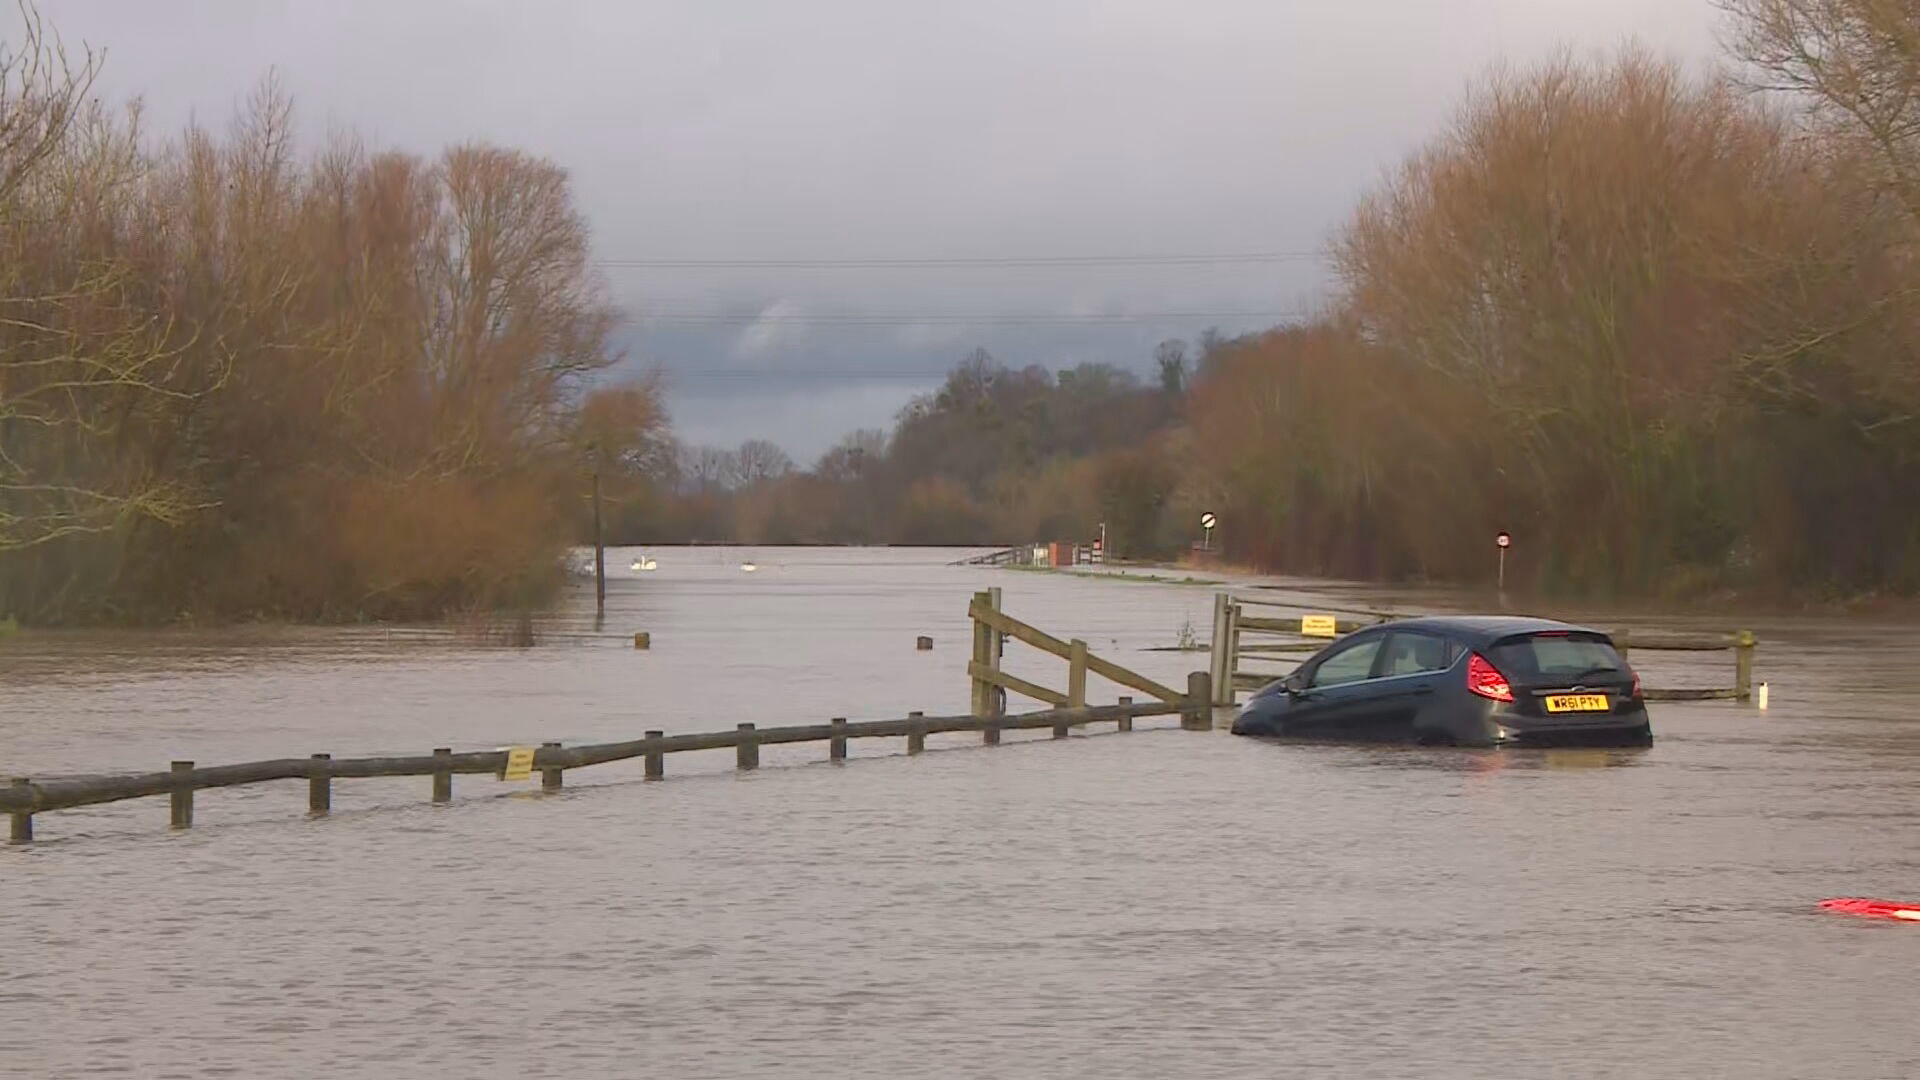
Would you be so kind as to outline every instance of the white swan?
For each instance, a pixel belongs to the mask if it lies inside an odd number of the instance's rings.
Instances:
[[[630,570],[636,572],[642,572],[657,570],[657,562],[653,558],[644,556],[640,558],[633,560],[630,565]]]
[[[751,573],[757,571],[757,565],[752,562],[743,562],[740,566],[741,571]]]

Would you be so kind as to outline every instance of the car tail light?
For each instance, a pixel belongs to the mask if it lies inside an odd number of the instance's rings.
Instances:
[[[1467,669],[1467,687],[1473,693],[1499,702],[1512,702],[1514,698],[1511,687],[1505,676],[1488,661],[1476,653],[1471,656]]]

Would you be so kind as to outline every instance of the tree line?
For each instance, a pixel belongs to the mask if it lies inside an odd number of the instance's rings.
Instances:
[[[589,380],[616,359],[607,342],[619,316],[590,268],[587,225],[573,204],[566,173],[553,163],[507,148],[461,144],[431,158],[371,150],[343,136],[306,158],[295,155],[291,99],[269,78],[223,134],[194,125],[165,140],[150,135],[137,104],[115,109],[93,96],[98,56],[69,54],[27,7],[23,40],[0,45],[0,613],[35,622],[176,620],[183,617],[404,618],[535,601],[553,585],[592,468],[644,468],[664,419],[649,385],[590,388]]]
[[[981,543],[1087,538],[1104,521],[1117,553],[1163,557],[1183,548],[1202,509],[1219,512],[1228,556],[1273,570],[1370,578],[1476,581],[1490,574],[1492,536],[1506,529],[1525,543],[1519,571],[1542,590],[1643,593],[1738,589],[1840,594],[1920,591],[1920,259],[1920,21],[1908,6],[1868,0],[1724,0],[1732,65],[1699,76],[1635,47],[1589,61],[1564,55],[1527,71],[1496,71],[1469,93],[1447,126],[1364,198],[1331,243],[1339,286],[1318,318],[1244,338],[1201,342],[1190,381],[1175,345],[1162,352],[1162,384],[1142,386],[1118,369],[1007,370],[978,355],[903,414],[890,436],[866,432],[810,470],[740,485],[731,491],[732,516],[701,522],[739,539]]]
[[[290,100],[269,80],[222,135],[197,127],[156,139],[136,106],[114,109],[93,98],[94,56],[68,57],[30,17],[24,41],[0,51],[0,614],[41,622],[199,617],[408,618],[539,601],[555,584],[564,547],[587,536],[589,477],[597,477],[615,542],[998,544],[1107,535],[1119,555],[1177,554],[1212,509],[1229,557],[1280,571],[1398,579],[1481,580],[1497,530],[1522,539],[1521,572],[1542,588],[1596,592],[1753,588],[1840,593],[1920,591],[1920,259],[1920,19],[1881,0],[1725,0],[1731,65],[1700,75],[1636,49],[1488,75],[1439,132],[1362,200],[1331,241],[1338,286],[1317,318],[1250,336],[1165,344],[1139,377],[1130,358],[1054,372],[971,354],[887,430],[857,431],[804,469],[762,441],[720,452],[675,445],[654,383],[607,384],[619,314],[591,268],[588,231],[560,166],[508,148],[462,144],[433,157],[369,150],[348,136],[296,156]]]

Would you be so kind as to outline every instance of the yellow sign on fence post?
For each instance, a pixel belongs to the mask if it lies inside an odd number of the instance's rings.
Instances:
[[[1338,636],[1337,621],[1334,615],[1306,615],[1301,618],[1301,635],[1311,637],[1333,638]]]
[[[536,748],[529,746],[516,746],[507,748],[507,761],[500,778],[505,781],[528,780],[531,776]]]

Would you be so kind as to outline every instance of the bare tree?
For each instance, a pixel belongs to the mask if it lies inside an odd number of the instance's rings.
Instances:
[[[137,113],[118,118],[87,100],[101,63],[91,49],[74,59],[48,33],[32,5],[21,3],[23,38],[17,45],[0,42],[0,552],[32,547],[73,535],[107,531],[141,516],[176,522],[193,506],[183,487],[157,476],[127,448],[126,429],[190,396],[175,379],[182,349],[170,319],[140,310],[132,266],[125,256],[94,255],[78,233],[92,224],[112,231],[122,200],[145,168],[138,147]]]
[[[1920,14],[1912,0],[1717,0],[1717,6],[1731,17],[1729,44],[1735,54],[1751,66],[1753,86],[1806,96],[1823,117],[1867,147],[1881,168],[1883,184],[1916,218],[1920,218]]]
[[[727,490],[734,485],[738,472],[736,457],[732,451],[713,447],[683,448],[679,451],[678,470],[679,478],[685,489],[696,494],[709,494]]]
[[[734,486],[745,488],[781,478],[793,470],[793,461],[780,447],[766,440],[747,440],[734,453],[735,472]]]

